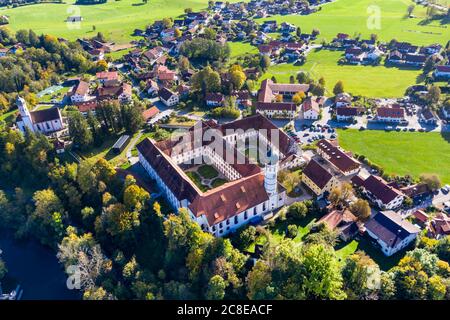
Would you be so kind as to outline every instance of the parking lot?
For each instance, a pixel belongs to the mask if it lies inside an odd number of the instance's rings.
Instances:
[[[309,144],[315,141],[322,139],[333,139],[337,138],[336,134],[335,129],[330,127],[329,125],[313,124],[310,125],[304,124],[299,127],[298,129],[296,125],[296,131],[289,129],[285,132],[290,136],[298,143]]]

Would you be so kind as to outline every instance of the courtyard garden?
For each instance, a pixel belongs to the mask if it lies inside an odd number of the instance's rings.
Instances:
[[[203,165],[197,166],[192,167],[185,171],[187,176],[191,179],[200,190],[204,192],[218,187],[228,182],[228,180],[211,165]]]

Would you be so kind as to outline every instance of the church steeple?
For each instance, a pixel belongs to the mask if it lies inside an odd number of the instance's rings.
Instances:
[[[19,110],[20,115],[22,119],[24,126],[28,127],[32,132],[34,132],[34,128],[30,112],[27,107],[27,103],[26,102],[22,97],[18,96],[16,102],[17,106]]]
[[[264,184],[266,191],[270,196],[276,194],[277,192],[277,186],[278,182],[277,180],[278,166],[279,158],[277,154],[271,150],[268,154],[268,161],[266,164],[264,171],[265,175]]]

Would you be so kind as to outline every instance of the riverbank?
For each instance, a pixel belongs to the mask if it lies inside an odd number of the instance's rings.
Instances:
[[[8,231],[0,230],[0,248],[3,252],[2,257],[6,264],[8,269],[7,277],[2,281],[3,289],[6,293],[15,288],[16,284],[20,284],[23,290],[22,300],[79,300],[81,296],[80,292],[67,289],[66,284],[66,276],[53,251],[43,246],[39,243],[33,240],[20,241],[14,240],[12,233]]]

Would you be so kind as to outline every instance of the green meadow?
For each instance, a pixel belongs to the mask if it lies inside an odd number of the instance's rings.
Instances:
[[[73,40],[79,37],[85,37],[94,36],[96,32],[102,32],[110,39],[119,43],[129,42],[132,38],[133,31],[137,28],[142,28],[156,20],[166,17],[176,17],[184,14],[184,8],[191,8],[195,10],[205,9],[208,4],[208,0],[150,0],[146,4],[141,0],[110,0],[103,4],[74,6],[75,1],[70,0],[62,4],[41,4],[25,6],[17,8],[0,10],[0,15],[6,15],[10,17],[9,27],[14,30],[25,29],[32,29],[37,33],[51,34]],[[79,28],[72,28],[73,26],[65,22],[67,17],[81,15],[83,19]]]
[[[423,173],[434,173],[440,176],[442,183],[450,183],[450,133],[441,133],[399,132],[393,131],[389,132],[374,130],[359,131],[357,130],[338,130],[339,143],[345,149],[355,153],[364,155],[373,162],[383,167],[386,173],[393,174],[404,175],[408,174],[418,178]]]
[[[369,97],[396,97],[403,96],[407,87],[422,81],[421,71],[416,69],[406,69],[394,67],[385,67],[383,64],[378,66],[344,65],[339,65],[338,61],[343,55],[343,51],[319,50],[312,51],[308,54],[306,63],[301,66],[295,66],[292,64],[282,64],[271,66],[262,79],[270,78],[274,75],[278,82],[288,82],[291,75],[295,76],[298,72],[303,71],[307,72],[314,78],[324,77],[326,84],[327,94],[332,96],[332,91],[334,86],[337,81],[342,80],[344,84],[345,90],[355,95],[363,95]]]
[[[387,41],[394,39],[401,41],[408,41],[418,45],[422,45],[436,43],[446,44],[450,37],[450,32],[448,28],[448,24],[444,24],[439,21],[425,22],[426,8],[422,6],[416,5],[413,14],[414,18],[407,18],[407,7],[414,3],[409,0],[339,0],[322,6],[322,8],[319,12],[305,16],[300,15],[276,16],[264,19],[291,23],[301,27],[303,32],[310,32],[315,28],[319,29],[320,33],[319,39],[325,39],[329,41],[335,37],[337,33],[346,33],[352,36],[360,33],[364,37],[368,37],[372,34],[377,34],[380,40]]]

